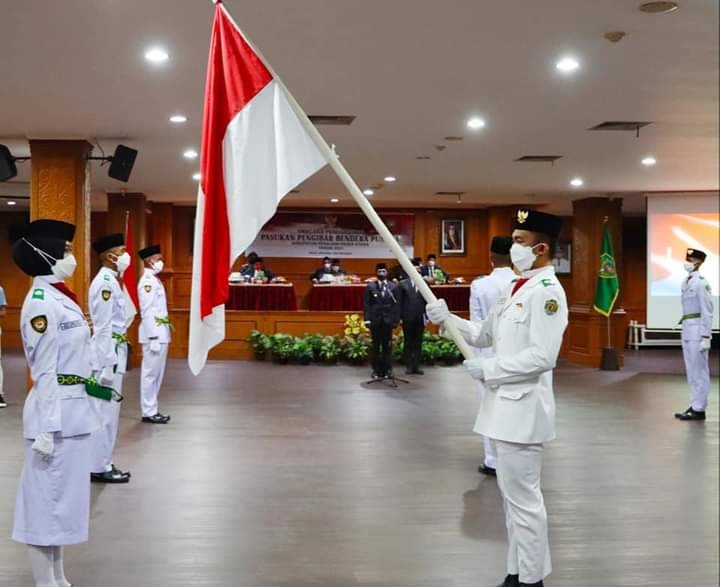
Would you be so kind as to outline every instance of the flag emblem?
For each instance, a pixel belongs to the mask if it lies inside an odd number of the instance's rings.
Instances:
[[[600,278],[616,278],[616,269],[614,260],[612,256],[607,253],[603,253],[601,257]]]
[[[529,214],[529,212],[524,210],[518,210],[517,215],[517,221],[519,224],[523,224],[527,221]]]
[[[45,315],[40,315],[31,319],[31,325],[33,329],[40,334],[44,334],[47,329],[48,324],[47,319]]]
[[[146,293],[150,293],[152,288],[151,285],[146,285],[145,284],[144,289]]]
[[[555,299],[551,299],[546,301],[544,308],[546,315],[552,315],[556,314],[559,308],[559,303]]]
[[[111,291],[109,290],[102,290],[101,293],[102,299],[105,301],[109,301],[111,298]]]

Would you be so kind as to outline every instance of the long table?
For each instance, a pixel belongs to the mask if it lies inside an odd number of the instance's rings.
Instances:
[[[311,311],[362,311],[364,304],[364,292],[367,284],[345,284],[341,285],[331,284],[327,285],[317,284],[312,287],[309,306]],[[469,301],[470,285],[464,284],[462,285],[434,285],[430,287],[438,298],[444,298],[447,302],[450,310],[467,312],[469,308]]]
[[[227,310],[277,311],[294,311],[298,310],[294,284],[230,284],[230,292]]]

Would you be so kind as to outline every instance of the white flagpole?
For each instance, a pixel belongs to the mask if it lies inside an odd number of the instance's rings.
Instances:
[[[335,173],[381,237],[391,250],[408,276],[414,283],[425,300],[429,303],[437,301],[436,296],[414,266],[409,258],[338,158],[282,81],[262,54],[232,18],[221,2],[216,2],[225,13],[271,74],[274,80],[285,94],[291,107],[329,165]],[[443,325],[466,359],[474,358],[474,353],[457,328],[454,322],[450,320]]]

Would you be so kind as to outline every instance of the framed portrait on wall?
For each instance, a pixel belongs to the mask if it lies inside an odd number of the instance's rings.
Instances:
[[[465,229],[464,231],[465,221],[462,219],[444,219],[441,221],[440,240],[441,248],[440,246],[441,255],[450,256],[462,256],[466,254],[465,247]]]
[[[559,241],[552,261],[556,274],[561,275],[567,275],[571,274],[572,264],[572,243],[569,241]]]

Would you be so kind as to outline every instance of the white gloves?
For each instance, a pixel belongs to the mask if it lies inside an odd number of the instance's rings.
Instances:
[[[430,303],[426,305],[426,313],[429,320],[435,324],[440,324],[446,321],[451,315],[447,305],[444,299],[440,299],[435,302]]]
[[[709,350],[711,347],[711,339],[705,337],[701,339],[700,346],[700,350],[702,351]]]
[[[149,349],[150,347],[150,352],[154,354],[159,354],[161,351],[161,343],[157,340],[151,340],[150,342]]]
[[[108,366],[103,368],[98,379],[98,383],[103,386],[108,387],[112,386],[114,379],[114,374],[112,366]]]
[[[472,359],[464,360],[463,365],[470,374],[472,378],[482,381],[485,377],[483,366],[484,358],[476,358]]]
[[[52,456],[54,451],[54,439],[52,433],[39,433],[32,445],[31,449],[48,461]]]

